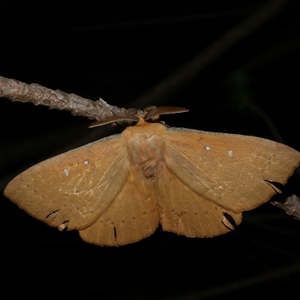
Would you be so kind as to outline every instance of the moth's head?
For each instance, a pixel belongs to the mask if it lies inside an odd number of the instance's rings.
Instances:
[[[123,113],[110,116],[96,121],[89,125],[89,128],[105,125],[111,123],[120,125],[125,126],[132,126],[137,124],[140,122],[157,123],[161,123],[160,119],[160,115],[169,114],[174,114],[179,113],[188,112],[188,109],[180,107],[165,106],[159,107],[153,106],[149,106],[142,110],[131,108],[127,110]]]

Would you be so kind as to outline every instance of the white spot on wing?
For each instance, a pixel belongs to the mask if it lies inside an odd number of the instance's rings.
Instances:
[[[69,171],[66,169],[63,170],[63,171],[66,177],[67,176],[69,175]]]
[[[84,165],[88,165],[89,164],[89,160],[85,160],[83,163]]]
[[[209,151],[211,148],[208,146],[206,146],[204,147],[206,151]]]
[[[233,157],[233,151],[231,150],[228,151],[228,156],[231,157]]]

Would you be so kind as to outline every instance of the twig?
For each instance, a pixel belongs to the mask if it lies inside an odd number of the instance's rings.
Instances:
[[[74,94],[68,94],[59,90],[52,90],[37,84],[28,84],[12,79],[5,78],[0,76],[0,97],[7,98],[13,101],[30,102],[36,105],[43,105],[47,106],[51,109],[65,110],[71,112],[72,115],[85,117],[98,120],[105,117],[124,112],[124,109],[109,105],[102,99],[94,101],[84,98]]]
[[[145,107],[149,105],[171,97],[186,86],[187,82],[194,78],[199,72],[233,46],[276,15],[288,1],[286,0],[274,0],[269,2],[232,29],[227,32],[213,43],[207,48],[196,55],[195,57],[185,64],[164,80],[159,83],[146,93],[133,102],[131,106]],[[73,94],[67,94],[61,91],[48,89],[37,84],[25,84],[18,81],[0,77],[0,97],[5,97],[14,101],[31,102],[37,105],[45,105],[57,109],[70,111],[73,115],[86,117],[98,120],[114,114],[124,112],[124,109],[108,105],[104,100],[92,101]]]

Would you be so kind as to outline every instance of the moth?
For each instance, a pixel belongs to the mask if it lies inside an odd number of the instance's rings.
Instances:
[[[121,134],[113,135],[62,154],[37,164],[15,177],[5,188],[4,194],[30,215],[60,230],[77,230],[84,241],[98,245],[115,246],[136,242],[151,235],[160,224],[163,230],[190,237],[213,237],[230,231],[242,221],[242,212],[253,209],[269,200],[274,194],[280,192],[275,183],[285,184],[300,163],[300,153],[285,145],[258,137],[208,132],[182,128],[171,128],[159,121],[159,115],[184,112],[188,109],[172,107],[151,107],[144,110],[130,110],[120,115],[115,115],[93,123],[91,127],[117,122],[126,123],[127,127]]]

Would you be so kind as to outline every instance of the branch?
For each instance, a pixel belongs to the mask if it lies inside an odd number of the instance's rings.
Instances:
[[[287,197],[284,203],[283,203],[276,201],[271,201],[270,203],[274,206],[278,207],[282,209],[286,212],[286,214],[294,216],[295,219],[300,220],[300,198],[293,194],[291,196]]]
[[[72,115],[85,117],[98,120],[115,114],[119,114],[125,111],[124,109],[109,105],[102,99],[95,101],[78,96],[74,94],[68,94],[59,90],[52,90],[37,84],[28,84],[12,79],[5,78],[0,76],[0,97],[7,98],[13,101],[30,102],[36,105],[43,105],[47,106],[51,109],[65,110],[71,112]]]
[[[196,56],[154,87],[131,104],[132,107],[137,106],[145,107],[162,99],[166,100],[178,92],[203,69],[214,61],[225,52],[276,15],[288,1],[286,0],[274,0],[269,2],[232,29],[227,32],[204,50],[197,54]],[[68,94],[58,90],[51,90],[37,84],[27,84],[14,80],[5,78],[0,76],[0,97],[5,97],[13,101],[31,102],[37,105],[42,105],[49,106],[49,108],[70,111],[73,115],[86,117],[98,120],[114,114],[119,114],[125,111],[125,109],[109,105],[103,100],[94,101],[80,97],[74,94]]]
[[[145,107],[162,99],[165,101],[184,88],[189,81],[193,79],[196,75],[234,45],[260,27],[277,14],[288,1],[286,0],[273,0],[263,6],[243,21],[223,35],[204,50],[199,53],[191,60],[179,68],[172,74],[163,80],[131,104],[132,107],[138,106]],[[119,114],[125,111],[125,109],[111,106],[101,99],[97,101],[89,100],[73,94],[68,94],[61,91],[48,89],[37,84],[26,84],[18,81],[0,77],[0,97],[5,97],[14,101],[31,102],[37,105],[42,105],[49,106],[49,108],[70,111],[73,115],[86,117],[98,120],[114,114]]]

